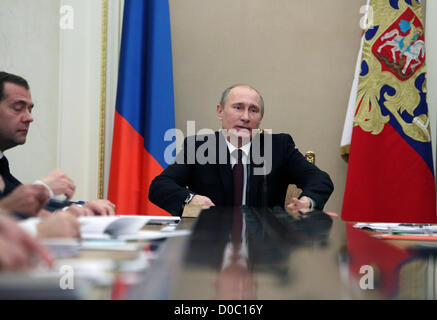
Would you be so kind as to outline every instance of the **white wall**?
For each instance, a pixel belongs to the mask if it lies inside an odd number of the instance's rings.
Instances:
[[[35,120],[30,129],[27,142],[24,146],[17,147],[5,153],[10,161],[13,173],[24,182],[32,182],[57,166],[57,144],[59,107],[58,103],[59,53],[59,39],[60,35],[58,14],[59,10],[59,2],[51,0],[40,0],[36,1],[20,0],[1,0],[0,5],[0,69],[9,72],[19,74],[28,80],[32,90],[32,97],[35,104],[34,113]]]
[[[24,0],[1,0],[0,6],[0,69],[20,75],[28,79],[35,104],[35,121],[32,125],[26,144],[6,152],[14,174],[24,182],[32,182],[56,168],[63,170],[76,182],[77,189],[74,200],[96,198],[98,158],[98,142],[100,81],[101,8],[102,0],[38,0],[34,1]],[[74,14],[74,29],[60,29],[60,6],[70,5]]]
[[[74,26],[72,30],[67,29],[60,32],[59,95],[59,126],[57,166],[68,174],[77,183],[76,199],[83,199],[96,198],[98,164],[99,130],[100,67],[101,23],[101,0],[62,0],[61,5],[67,5],[74,9]]]

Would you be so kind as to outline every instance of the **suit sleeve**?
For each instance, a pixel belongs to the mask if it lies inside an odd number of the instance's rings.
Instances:
[[[149,189],[149,200],[166,211],[175,216],[181,216],[185,204],[185,200],[191,191],[186,187],[189,183],[192,167],[186,162],[187,139],[185,139],[183,148],[176,157],[175,162],[164,170],[161,174],[156,177],[152,182]]]
[[[295,184],[303,190],[301,196],[306,196],[312,199],[315,203],[315,209],[322,210],[325,204],[328,200],[334,188],[331,178],[328,174],[306,160],[296,147],[293,140],[290,135],[284,135],[285,158],[288,178],[290,182]]]

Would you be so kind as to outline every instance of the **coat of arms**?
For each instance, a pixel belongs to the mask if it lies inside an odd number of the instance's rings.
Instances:
[[[381,64],[383,71],[390,71],[401,81],[408,79],[415,73],[425,61],[425,53],[424,30],[419,18],[414,13],[409,7],[378,39],[374,44],[372,48],[373,54],[377,57]]]
[[[371,1],[372,5],[379,6],[377,11],[381,14],[375,18],[376,25],[367,30],[362,52],[362,70],[360,77],[357,98],[357,107],[353,126],[359,126],[365,131],[370,132],[375,135],[381,133],[386,123],[390,123],[399,133],[419,142],[430,142],[430,129],[426,96],[425,44],[424,39],[424,28],[417,14],[421,14],[420,4],[403,2],[399,1],[399,8],[392,8],[385,3]],[[410,6],[416,7],[414,12]]]

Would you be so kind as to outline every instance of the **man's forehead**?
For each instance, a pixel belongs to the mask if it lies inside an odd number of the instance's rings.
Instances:
[[[258,95],[257,91],[253,88],[247,85],[238,85],[231,89],[230,93],[253,93]]]
[[[230,91],[229,96],[230,98],[239,99],[237,98],[250,97],[255,97],[257,100],[257,104],[259,104],[260,100],[260,98],[258,92],[254,89],[249,86],[237,86]]]
[[[9,82],[5,82],[4,85],[4,99],[7,100],[5,99],[12,101],[20,101],[24,102],[28,104],[33,104],[30,91],[24,87],[14,83]]]

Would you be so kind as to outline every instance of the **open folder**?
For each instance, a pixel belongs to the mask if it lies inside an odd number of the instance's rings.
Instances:
[[[101,216],[81,217],[79,218],[81,234],[82,238],[90,238],[107,234],[108,235],[115,237],[122,235],[134,234],[141,230],[146,224],[152,223],[175,224],[179,223],[181,217],[165,216],[145,216],[123,215],[117,216]]]

